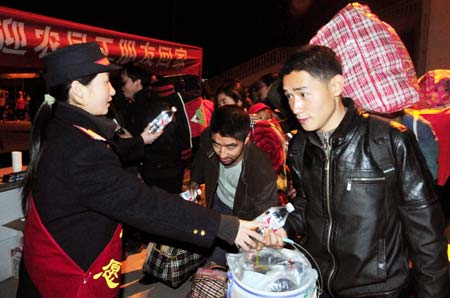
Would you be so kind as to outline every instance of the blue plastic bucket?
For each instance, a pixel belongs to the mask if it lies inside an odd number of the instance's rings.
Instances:
[[[257,297],[270,298],[276,297],[283,298],[317,298],[317,274],[310,274],[304,281],[303,285],[299,288],[291,291],[281,292],[271,292],[263,291],[251,288],[251,286],[245,285],[236,278],[234,278],[233,273],[229,270],[228,275],[229,281],[227,291],[227,298],[253,298]]]
[[[319,273],[311,267],[311,264],[304,254],[298,250],[300,249],[295,246],[295,250],[282,249],[283,254],[289,256],[294,260],[298,261],[306,266],[304,274],[301,280],[301,286],[298,288],[290,291],[280,292],[273,292],[266,289],[262,290],[261,287],[255,285],[246,284],[242,281],[239,273],[238,277],[233,273],[233,269],[228,271],[228,281],[227,298],[243,298],[266,297],[301,298],[317,298],[318,288],[317,280]],[[304,252],[309,255],[310,254],[306,251]],[[247,279],[246,283],[250,283]]]

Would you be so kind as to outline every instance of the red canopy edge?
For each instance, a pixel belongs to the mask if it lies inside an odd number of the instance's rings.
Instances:
[[[96,27],[59,19],[40,15],[0,6],[0,67],[21,68],[44,68],[42,59],[46,54],[66,45],[95,41],[102,47],[109,58],[116,63],[121,64],[133,61],[145,65],[153,73],[162,75],[185,74],[202,75],[202,63],[203,49],[199,47],[144,37]]]

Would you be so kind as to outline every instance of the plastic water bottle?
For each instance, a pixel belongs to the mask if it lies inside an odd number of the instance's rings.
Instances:
[[[150,127],[149,132],[152,133],[156,133],[161,131],[168,124],[172,121],[174,114],[177,110],[176,106],[172,106],[170,110],[164,110],[155,118],[150,122]]]
[[[259,222],[266,223],[269,225],[266,229],[269,228],[275,231],[276,230],[282,228],[287,220],[288,214],[292,212],[295,208],[290,202],[284,206],[271,207],[259,216],[254,219]],[[257,231],[263,234],[265,229]]]
[[[112,119],[115,124],[116,124],[115,133],[116,133],[120,135],[124,134],[125,132],[123,128],[121,126],[116,119],[117,118],[114,118]]]
[[[196,198],[202,193],[200,189],[195,190],[193,195],[192,196],[189,189],[179,194],[184,200],[192,202],[195,202]]]

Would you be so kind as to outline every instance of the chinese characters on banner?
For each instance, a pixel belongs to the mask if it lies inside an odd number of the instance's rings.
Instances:
[[[43,68],[42,59],[46,54],[66,45],[95,41],[102,47],[106,55],[117,64],[122,64],[133,61],[145,65],[152,72],[163,75],[176,74],[191,74],[201,76],[203,49],[198,47],[143,37],[104,29],[44,16],[21,11],[0,6],[0,67],[23,68]]]

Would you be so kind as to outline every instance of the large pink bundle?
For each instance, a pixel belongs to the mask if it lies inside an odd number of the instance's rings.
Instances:
[[[450,105],[450,69],[437,69],[435,70],[431,70],[422,76],[418,79],[420,90],[419,89],[420,96],[420,101],[414,107],[418,109],[431,108]]]
[[[250,132],[250,138],[259,148],[265,152],[271,161],[275,172],[278,175],[282,169],[285,163],[286,154],[285,149],[285,140],[280,128],[274,123],[270,120],[257,120],[254,124]]]
[[[311,40],[311,44],[325,45],[334,50],[341,60],[346,81],[343,95],[350,97],[355,101],[356,105],[366,110],[387,113],[397,111],[414,104],[419,100],[417,78],[412,61],[404,45],[394,29],[371,12],[368,6],[357,3],[350,3],[333,17],[330,22],[323,26]]]

